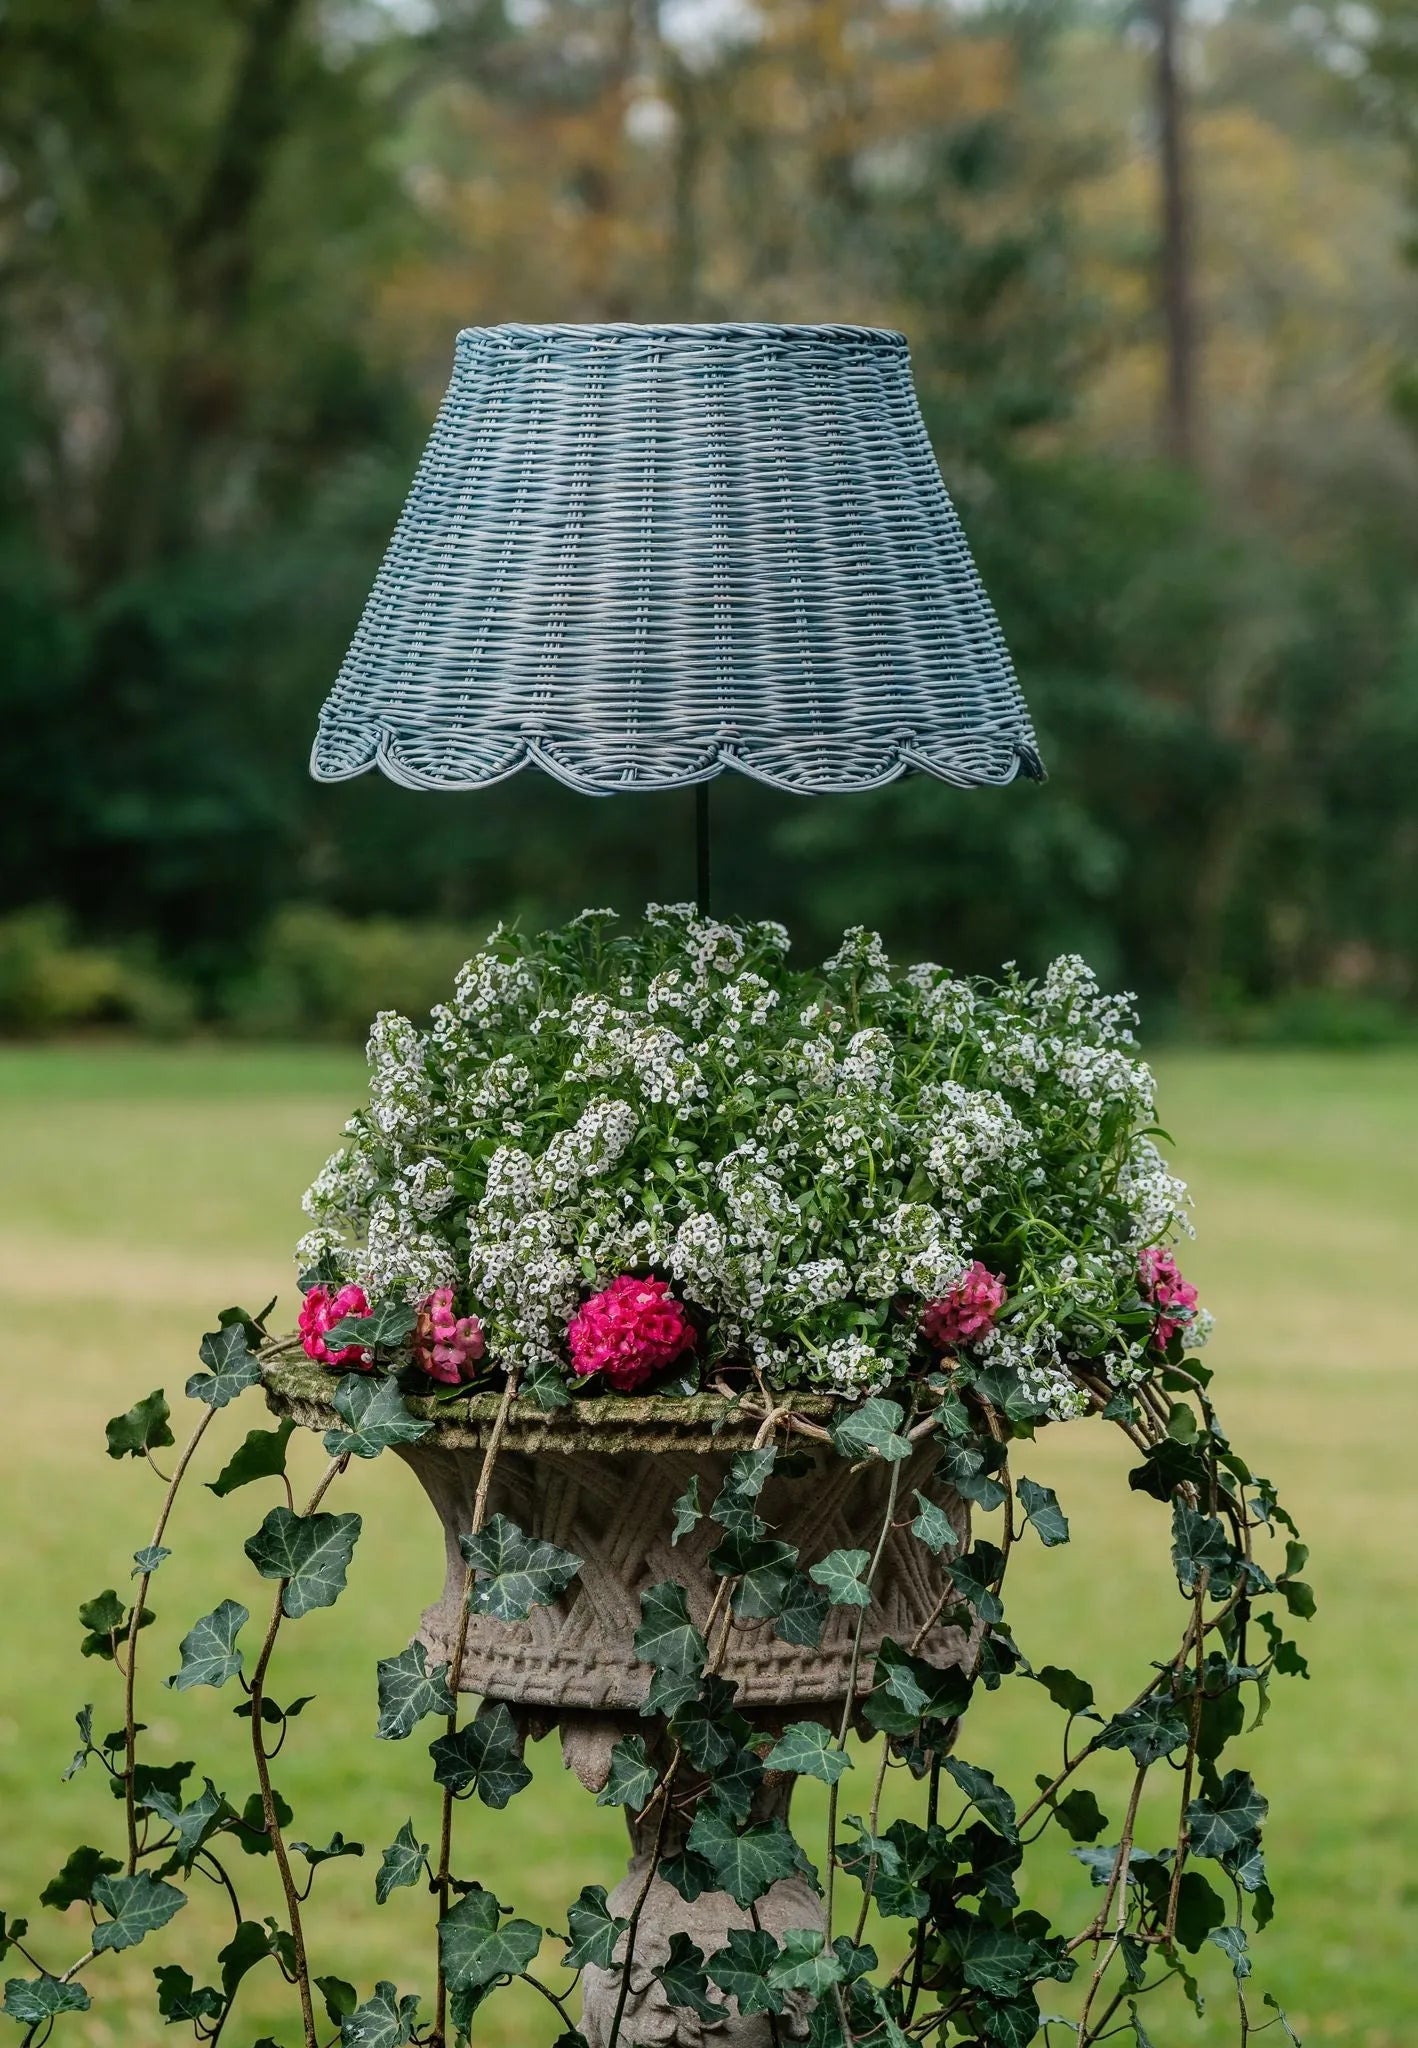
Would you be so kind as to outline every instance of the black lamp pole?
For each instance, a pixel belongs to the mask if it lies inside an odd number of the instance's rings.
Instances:
[[[705,780],[695,784],[696,895],[697,910],[702,917],[710,914],[710,861],[709,782]]]

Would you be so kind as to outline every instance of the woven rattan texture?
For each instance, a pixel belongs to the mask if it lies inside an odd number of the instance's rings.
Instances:
[[[531,764],[590,794],[685,786],[733,767],[777,787],[816,793],[874,787],[918,769],[965,788],[1041,773],[1035,740],[1002,637],[942,481],[919,412],[902,335],[848,327],[613,326],[475,328],[459,334],[453,378],[353,642],[321,717],[311,767],[318,780],[344,780],[376,764],[406,787],[466,788],[494,783]]]

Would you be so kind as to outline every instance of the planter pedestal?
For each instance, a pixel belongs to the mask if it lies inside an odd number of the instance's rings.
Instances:
[[[580,1556],[583,1568],[562,1595],[518,1624],[472,1615],[460,1678],[463,1690],[508,1703],[525,1738],[560,1729],[565,1763],[594,1792],[605,1787],[613,1743],[654,1727],[638,1715],[651,1674],[633,1653],[642,1591],[667,1579],[686,1587],[691,1617],[703,1628],[719,1581],[706,1562],[723,1531],[705,1515],[689,1535],[672,1544],[673,1503],[697,1476],[701,1505],[712,1506],[735,1452],[752,1446],[757,1426],[718,1396],[685,1399],[602,1397],[543,1414],[525,1403],[512,1406],[490,1485],[486,1509]],[[722,2048],[767,2048],[772,2036],[766,2015],[741,2016],[730,2002],[720,2024],[669,2006],[646,1966],[664,1961],[672,1932],[683,1931],[708,1955],[753,1918],[722,1893],[704,1893],[690,1905],[657,1877],[642,1914],[619,2043]],[[737,1686],[736,1707],[760,1731],[773,1737],[791,1720],[816,1719],[836,1732],[846,1703],[859,1609],[831,1607],[817,1647],[784,1643],[766,1620],[733,1628],[721,1670]],[[757,1504],[774,1537],[798,1547],[803,1568],[837,1548],[874,1549],[885,1511],[889,1472],[877,1459],[856,1468],[822,1444],[800,1437],[784,1445]],[[448,1572],[442,1596],[424,1614],[418,1633],[433,1662],[448,1662],[459,1625],[465,1570],[457,1539],[468,1530],[498,1400],[476,1395],[456,1410],[441,1409],[435,1431],[397,1451],[420,1480],[443,1524]],[[909,1647],[934,1614],[945,1584],[939,1564],[903,1526],[889,1534],[865,1619],[855,1685],[858,1697],[871,1689],[873,1654],[884,1636]],[[312,1429],[332,1427],[328,1375],[300,1365],[278,1367],[266,1386],[272,1407]],[[805,1878],[784,1879],[756,1905],[759,1924],[773,1932],[822,1927],[822,1902]],[[906,1462],[900,1478],[898,1520],[909,1520],[914,1489],[944,1506],[962,1542],[968,1541],[968,1507],[931,1478],[938,1450],[927,1442]],[[584,2031],[593,2048],[605,2048],[620,1990],[617,1977],[590,1967],[584,1974]],[[653,1850],[654,1827],[631,1818],[631,1870],[611,1896],[612,1911],[630,1914]],[[968,1653],[962,1630],[929,1626],[918,1652],[936,1665],[961,1664]],[[793,1781],[770,1773],[759,1792],[753,1819],[785,1814]],[[781,2041],[803,2040],[811,2001],[802,1996],[777,2021]],[[692,1787],[670,1823],[663,1853],[673,1854],[693,1815]],[[828,1405],[808,1396],[795,1406],[810,1418]]]

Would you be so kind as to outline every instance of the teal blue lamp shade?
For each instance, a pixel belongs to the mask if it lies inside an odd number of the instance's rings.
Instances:
[[[915,770],[964,788],[1043,776],[1033,731],[1008,653],[925,434],[902,335],[850,326],[504,326],[461,332],[451,382],[357,631],[320,718],[311,771],[319,781],[342,781],[375,766],[406,787],[469,790],[535,765],[579,791],[598,794],[685,787],[732,768],[779,788],[812,794],[873,788]]]

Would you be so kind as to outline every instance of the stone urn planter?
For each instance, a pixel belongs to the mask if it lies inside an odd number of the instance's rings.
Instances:
[[[563,1594],[519,1624],[472,1614],[461,1672],[461,1689],[508,1705],[525,1740],[559,1730],[565,1762],[591,1792],[605,1788],[613,1744],[631,1734],[648,1738],[653,1759],[656,1723],[639,1715],[652,1673],[633,1651],[643,1591],[668,1579],[685,1587],[692,1620],[703,1629],[720,1582],[707,1557],[724,1532],[707,1517],[675,1543],[673,1504],[697,1477],[700,1502],[712,1505],[736,1452],[753,1447],[759,1423],[719,1395],[688,1398],[603,1396],[543,1414],[527,1401],[511,1406],[488,1489],[487,1509],[584,1560]],[[864,1621],[854,1685],[858,1698],[871,1689],[873,1654],[886,1636],[939,1665],[962,1664],[969,1653],[965,1631],[935,1621],[947,1585],[940,1564],[906,1529],[913,1490],[943,1506],[962,1543],[968,1542],[968,1506],[933,1478],[938,1449],[927,1440],[901,1468],[899,1525],[888,1535]],[[740,2016],[730,2000],[716,2023],[669,2004],[650,1970],[666,1958],[672,1933],[684,1932],[708,1954],[753,1918],[723,1892],[704,1892],[691,1904],[657,1875],[642,1910],[620,2042],[768,2048],[772,2035],[767,2015]],[[813,1719],[838,1732],[850,1684],[859,1609],[832,1606],[816,1647],[783,1641],[768,1620],[733,1625],[720,1673],[737,1687],[735,1705],[759,1734],[775,1738],[788,1722]],[[757,1504],[775,1539],[796,1546],[804,1568],[835,1549],[870,1549],[880,1535],[890,1471],[875,1457],[855,1465],[821,1441],[790,1433]],[[451,1409],[415,1400],[409,1406],[437,1419],[426,1438],[395,1448],[422,1484],[443,1525],[446,1585],[415,1631],[433,1662],[449,1663],[459,1624],[466,1572],[458,1541],[469,1529],[499,1399],[479,1394]],[[315,1431],[337,1426],[329,1375],[298,1360],[267,1373],[271,1409]],[[822,1901],[804,1877],[781,1879],[752,1911],[769,1932],[823,1927]],[[582,2028],[592,2048],[605,2048],[619,1996],[619,1975],[587,1966]],[[608,1901],[613,1913],[629,1915],[642,1889],[659,1826],[630,1813],[630,1869]],[[681,1848],[704,1783],[682,1777],[659,1847],[663,1858]],[[793,1779],[769,1772],[758,1793],[751,1819],[786,1818]],[[811,2001],[798,1994],[776,2024],[779,2040],[804,2040]],[[794,1404],[797,1415],[821,1421],[831,1404],[811,1395]]]

